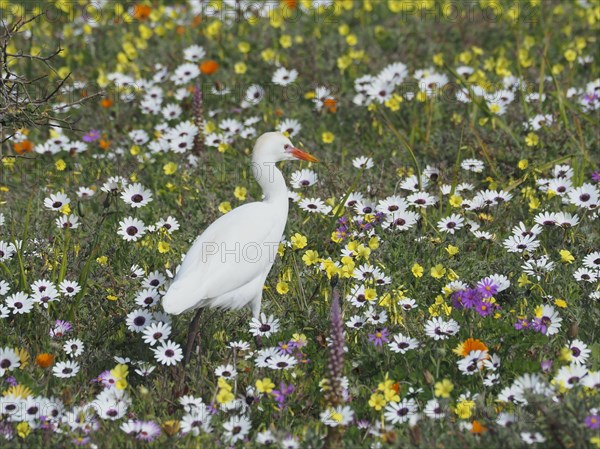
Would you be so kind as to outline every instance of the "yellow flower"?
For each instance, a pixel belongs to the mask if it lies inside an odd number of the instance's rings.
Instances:
[[[431,268],[430,275],[434,278],[439,279],[443,277],[446,273],[446,268],[444,268],[442,264],[438,264]]]
[[[57,171],[61,171],[65,170],[66,166],[66,164],[64,160],[60,159],[55,162],[55,167]]]
[[[395,383],[392,379],[387,379],[379,383],[377,387],[378,391],[382,392],[385,400],[389,402],[389,401],[394,402],[399,402],[400,398],[399,397],[399,384]]]
[[[364,292],[365,299],[368,301],[372,301],[376,299],[377,298],[377,294],[374,288],[366,288]]]
[[[241,186],[237,186],[234,191],[234,195],[237,199],[241,201],[245,201],[247,196],[247,190],[246,188]]]
[[[280,43],[283,48],[288,48],[292,46],[293,42],[292,37],[288,35],[282,35],[279,40]]]
[[[250,49],[251,48],[249,43],[247,42],[239,42],[238,45],[238,50],[242,53],[244,54],[249,53]]]
[[[566,52],[565,50],[564,56],[567,61],[571,63],[577,58],[577,54],[574,50],[570,49],[569,48]]]
[[[270,378],[264,378],[261,380],[257,380],[256,382],[256,386],[257,390],[261,393],[267,393],[267,394],[271,393],[275,386],[275,385],[271,380]]]
[[[31,430],[29,425],[28,422],[24,421],[19,423],[16,427],[18,436],[23,439],[24,439],[29,435]]]
[[[421,102],[425,102],[426,101],[428,97],[427,98],[427,93],[423,91],[421,91],[417,93],[416,97],[417,101]]]
[[[303,262],[308,266],[314,265],[314,264],[318,263],[319,259],[319,255],[317,251],[309,250],[307,250],[302,257]]]
[[[332,143],[335,139],[335,135],[333,133],[329,132],[323,132],[322,135],[322,141],[327,144],[328,144]]]
[[[344,36],[348,35],[350,31],[350,27],[346,24],[343,24],[338,27],[338,33],[343,36]]]
[[[346,41],[349,46],[354,46],[358,43],[358,39],[355,34],[350,34],[346,37]]]
[[[551,73],[556,76],[560,75],[563,71],[564,70],[564,66],[561,64],[554,64],[551,69]]]
[[[444,64],[444,57],[443,53],[438,53],[433,56],[433,61],[435,65],[439,66],[443,66]]]
[[[239,62],[234,65],[234,70],[236,74],[245,74],[247,70],[247,67],[245,63],[243,62]]]
[[[30,396],[34,396],[32,391],[29,387],[19,384],[10,387],[1,394],[4,396],[8,396],[10,395],[24,399]]]
[[[454,387],[453,383],[449,379],[445,379],[440,382],[436,382],[434,386],[434,393],[436,397],[449,398],[452,391],[453,391]]]
[[[296,343],[298,343],[302,346],[306,345],[307,341],[307,339],[306,335],[302,334],[294,333],[291,340],[292,341]]]
[[[281,281],[277,283],[276,288],[277,292],[281,295],[284,295],[288,293],[289,291],[289,286],[287,282]]]
[[[69,205],[70,204],[66,204],[61,207],[60,212],[64,214],[65,215],[69,215],[71,213],[71,209]]]
[[[539,137],[533,132],[529,132],[525,139],[525,141],[526,145],[531,147],[533,146],[537,146],[539,143]]]
[[[379,249],[379,240],[377,236],[374,236],[370,238],[368,245],[371,250],[376,250],[378,247]]]
[[[162,241],[160,242],[159,242],[157,247],[159,252],[159,253],[163,254],[169,252],[171,248],[169,243]]]
[[[218,381],[218,385],[219,389],[230,391],[234,390],[233,389],[233,388],[224,378],[220,377],[219,377]]]
[[[15,348],[14,350],[19,358],[20,364],[20,369],[22,369],[26,367],[29,363],[29,356],[28,352],[24,349],[20,348]]]
[[[222,27],[222,22],[221,22],[217,20],[211,23],[205,28],[205,32],[208,37],[213,38],[217,36],[220,32]]]
[[[118,364],[110,371],[111,375],[116,379],[116,388],[121,390],[125,389],[128,385],[126,378],[128,375],[128,366],[124,364]]]
[[[419,264],[415,262],[411,269],[413,276],[417,278],[421,278],[422,277],[424,272],[424,268]]]
[[[590,439],[590,443],[594,445],[598,448],[600,448],[600,436],[595,436]]]
[[[532,198],[528,204],[530,210],[534,210],[538,209],[541,205],[541,203],[539,199],[534,197],[535,198]]]
[[[261,58],[266,62],[271,62],[275,59],[276,55],[276,52],[272,49],[269,48],[264,50],[261,53]]]
[[[352,63],[352,58],[348,55],[343,55],[337,58],[337,66],[340,71],[343,71],[349,67]]]
[[[371,252],[371,249],[361,244],[362,245],[359,245],[356,251],[357,255],[358,258],[362,258],[366,260],[368,260]]]
[[[452,245],[448,245],[445,249],[449,255],[451,257],[452,257],[459,253],[459,248],[455,246]]]
[[[177,170],[178,166],[173,162],[169,162],[163,166],[163,171],[166,175],[170,175],[174,174]]]
[[[475,407],[475,402],[471,400],[463,400],[458,402],[454,410],[457,416],[462,419],[468,419],[472,416],[473,410]]]
[[[562,308],[566,308],[568,307],[568,303],[563,299],[555,299],[554,302],[557,307]]]
[[[457,208],[461,206],[463,201],[461,196],[457,195],[453,195],[449,198],[449,202],[451,206]]]
[[[106,299],[110,301],[115,301],[119,298],[117,296],[113,295],[107,295]]]
[[[518,167],[520,170],[524,170],[528,168],[529,164],[528,160],[527,159],[523,159],[518,162]]]
[[[529,284],[531,284],[531,281],[529,281],[528,276],[524,273],[522,273],[518,279],[518,286],[521,288]]]
[[[573,357],[573,354],[570,348],[566,347],[562,347],[564,348],[561,348],[559,358],[563,361],[567,363],[570,363]]]
[[[447,273],[447,277],[450,281],[454,281],[458,279],[459,279],[459,277],[457,273],[453,270],[452,269],[448,269]]]
[[[301,249],[307,246],[307,238],[299,233],[295,233],[291,238],[292,248],[295,249]]]
[[[230,391],[226,389],[220,389],[218,393],[216,398],[218,403],[221,404],[227,403],[229,402],[235,398],[234,394]]]
[[[564,249],[562,250],[560,250],[559,253],[561,257],[561,261],[564,263],[571,264],[575,259],[573,255],[568,250]]]
[[[368,402],[369,406],[373,408],[378,411],[382,410],[384,406],[388,403],[387,402],[382,394],[378,393],[373,393],[370,398]]]
[[[218,209],[222,214],[225,214],[232,210],[232,207],[229,201],[224,201],[219,204]]]
[[[143,24],[138,27],[140,34],[140,35],[143,39],[147,40],[152,37],[153,33],[153,30],[147,26]]]

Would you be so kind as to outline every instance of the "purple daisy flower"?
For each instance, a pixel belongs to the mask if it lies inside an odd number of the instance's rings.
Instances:
[[[585,418],[585,424],[588,428],[593,429],[599,429],[600,427],[600,415],[596,414],[594,415],[590,415]]]
[[[477,292],[484,298],[488,298],[494,296],[498,291],[498,287],[491,278],[485,278],[479,282],[477,288]]]
[[[59,338],[70,332],[72,329],[72,325],[68,321],[60,320],[56,320],[54,326],[50,330],[50,334],[49,332],[50,337],[55,338]]]
[[[493,312],[494,308],[494,305],[490,303],[484,301],[480,301],[475,308],[478,313],[483,317],[485,317],[489,315]]]
[[[387,338],[389,334],[387,328],[377,328],[374,333],[370,334],[368,334],[368,338],[371,343],[375,346],[383,346],[383,344],[389,342],[388,338]]]
[[[100,137],[100,131],[98,130],[92,129],[82,137],[82,140],[87,143],[93,142],[99,139]]]

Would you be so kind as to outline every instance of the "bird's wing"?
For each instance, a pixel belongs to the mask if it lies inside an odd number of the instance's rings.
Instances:
[[[255,202],[241,206],[224,215],[211,224],[196,240],[186,256],[172,284],[163,299],[163,308],[169,313],[180,313],[196,306],[204,299],[217,297],[247,284],[270,268],[275,259],[279,242],[287,219],[287,214],[275,213],[273,207],[260,202]]]

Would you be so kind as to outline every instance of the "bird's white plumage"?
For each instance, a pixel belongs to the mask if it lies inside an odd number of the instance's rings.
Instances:
[[[168,313],[177,314],[200,307],[240,308],[250,304],[255,316],[259,315],[264,282],[273,264],[286,223],[288,211],[288,196],[284,178],[275,165],[277,161],[295,159],[290,150],[298,152],[287,138],[279,133],[266,133],[258,139],[253,152],[253,171],[265,195],[264,201],[251,203],[239,207],[224,215],[211,224],[196,240],[186,255],[181,266],[163,299],[163,308]]]

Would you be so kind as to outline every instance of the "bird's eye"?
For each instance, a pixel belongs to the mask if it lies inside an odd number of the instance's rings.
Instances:
[[[284,150],[288,151],[289,150],[291,149],[291,145],[289,144],[285,144],[284,146]]]

